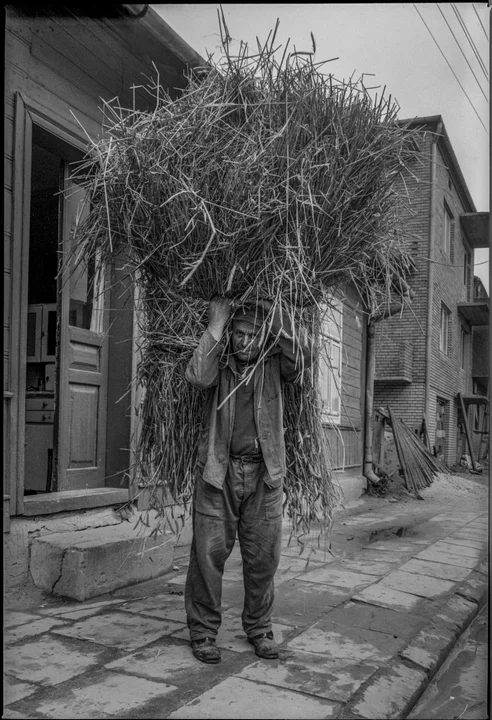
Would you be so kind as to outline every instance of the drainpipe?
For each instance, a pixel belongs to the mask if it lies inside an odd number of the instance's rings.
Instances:
[[[434,260],[436,205],[437,156],[437,143],[442,131],[442,120],[437,125],[436,135],[433,140],[431,151],[431,175],[430,198],[429,227],[428,266],[428,272],[427,281],[428,285],[427,308],[426,337],[425,360],[424,410],[424,417],[428,427],[428,420],[430,417],[430,398],[431,376],[432,354],[432,338],[434,290],[433,284],[434,272]]]
[[[366,370],[365,395],[364,442],[363,476],[374,484],[378,484],[380,479],[373,470],[373,459],[372,455],[373,433],[372,421],[373,409],[374,384],[375,366],[375,324],[373,320],[369,320],[367,326]]]

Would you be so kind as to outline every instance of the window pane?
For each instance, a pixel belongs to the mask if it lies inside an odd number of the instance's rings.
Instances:
[[[93,257],[87,263],[82,259],[78,263],[72,257],[70,269],[69,325],[91,330],[95,332],[102,332],[103,286],[103,278],[96,271],[96,265]],[[66,202],[66,207],[71,240],[77,223],[82,221],[87,214],[88,210],[86,199],[87,193],[83,188],[73,183]]]

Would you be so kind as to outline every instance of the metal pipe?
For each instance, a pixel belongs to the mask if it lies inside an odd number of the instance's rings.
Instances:
[[[430,407],[431,370],[432,362],[432,337],[434,290],[433,284],[434,272],[434,253],[436,229],[436,192],[437,170],[437,142],[442,130],[442,122],[439,122],[432,144],[431,153],[431,174],[429,224],[428,267],[428,286],[427,309],[426,335],[424,401],[423,414],[426,419],[431,418]]]
[[[365,406],[364,439],[363,474],[372,484],[379,484],[380,478],[374,473],[373,466],[372,446],[373,440],[373,427],[372,423],[375,367],[375,325],[373,321],[369,319],[367,327],[366,366],[365,391]]]

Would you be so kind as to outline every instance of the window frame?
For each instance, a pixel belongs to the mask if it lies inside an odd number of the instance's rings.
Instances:
[[[452,247],[453,241],[454,221],[454,217],[449,208],[447,204],[448,203],[444,203],[444,221],[443,244],[443,251],[446,256],[450,258],[452,257],[453,248]]]
[[[319,373],[319,387],[322,404],[322,420],[327,423],[340,424],[341,418],[342,355],[343,323],[343,301],[333,297],[324,308],[321,327]]]
[[[443,303],[441,303],[440,331],[439,336],[439,348],[442,353],[449,357],[450,353],[449,351],[450,341],[450,331],[451,313],[448,307]]]

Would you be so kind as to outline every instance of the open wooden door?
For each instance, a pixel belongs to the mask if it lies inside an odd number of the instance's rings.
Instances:
[[[64,267],[60,277],[61,285],[59,315],[59,358],[58,391],[59,405],[57,419],[57,487],[58,491],[96,488],[105,486],[107,365],[107,333],[108,313],[104,288],[105,279],[96,270],[94,263],[72,263],[63,262]],[[67,259],[70,255],[73,231],[78,213],[86,211],[85,192],[69,175],[68,162],[64,167],[64,186],[66,190],[61,221],[62,237],[60,242],[63,258]]]

